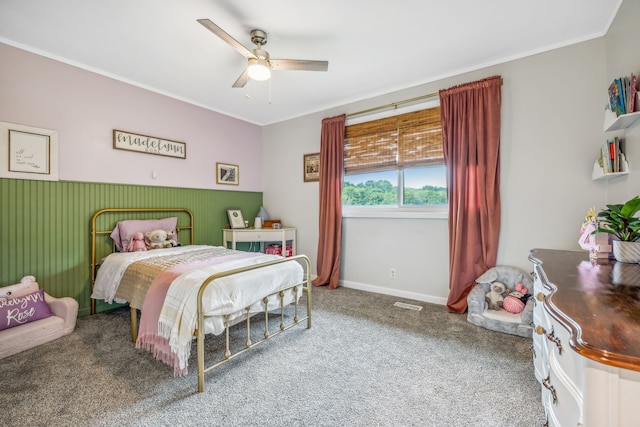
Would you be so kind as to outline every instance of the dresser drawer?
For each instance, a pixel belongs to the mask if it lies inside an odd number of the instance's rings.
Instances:
[[[534,373],[537,380],[541,383],[546,377],[549,371],[548,356],[548,349],[545,341],[540,339],[535,339],[535,332],[534,335],[534,339],[531,347],[533,355]]]
[[[577,389],[572,381],[568,379],[562,370],[554,353],[552,351],[549,358],[549,369],[547,377],[542,382],[542,388],[543,402],[548,417],[549,425],[561,427],[574,426],[580,426],[582,422],[582,411],[583,401],[581,392]]]
[[[570,336],[569,331],[561,324],[551,317],[551,330],[547,336],[550,351],[553,352],[555,359],[562,370],[578,389],[582,390],[584,382],[584,358],[570,348]]]

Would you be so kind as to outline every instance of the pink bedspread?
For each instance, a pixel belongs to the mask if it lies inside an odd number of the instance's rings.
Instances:
[[[136,348],[141,348],[152,352],[155,358],[174,368],[174,376],[182,376],[188,373],[187,367],[181,369],[176,354],[171,351],[168,340],[158,334],[158,321],[167,292],[174,279],[186,272],[234,260],[256,256],[250,251],[236,254],[218,257],[207,260],[179,265],[168,268],[155,277],[146,294],[142,308]]]

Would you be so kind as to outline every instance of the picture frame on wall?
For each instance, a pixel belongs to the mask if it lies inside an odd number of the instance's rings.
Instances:
[[[304,182],[310,182],[319,181],[320,165],[320,153],[314,153],[310,154],[305,154],[304,157],[303,168],[304,166]]]
[[[219,184],[235,185],[239,185],[239,166],[231,164],[216,162],[216,183]]]
[[[0,177],[6,178],[54,181],[58,181],[58,131],[5,122],[0,122],[0,159],[4,159],[0,164]]]
[[[245,221],[244,221],[242,213],[240,209],[227,209],[227,213],[229,222],[231,229],[239,229],[246,228]]]

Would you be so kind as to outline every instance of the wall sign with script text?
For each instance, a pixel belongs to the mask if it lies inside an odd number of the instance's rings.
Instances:
[[[149,136],[136,134],[114,129],[113,134],[113,141],[114,149],[118,149],[179,158],[186,159],[186,143]]]

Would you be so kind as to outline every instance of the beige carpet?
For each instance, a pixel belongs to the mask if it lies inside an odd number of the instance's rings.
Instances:
[[[79,319],[76,330],[72,335],[3,360],[0,366],[0,425],[11,426],[339,426],[534,426],[544,422],[539,385],[534,378],[529,339],[489,331],[466,323],[466,315],[449,314],[444,307],[348,289],[313,288],[314,317],[312,329],[299,326],[208,374],[205,393],[197,393],[195,343],[193,347],[189,376],[174,379],[171,369],[130,343],[128,309],[119,309]],[[420,312],[392,306],[397,300],[424,306]],[[208,340],[207,353],[219,350],[222,340],[216,338]],[[234,329],[235,341],[244,343],[244,328],[240,325]]]

